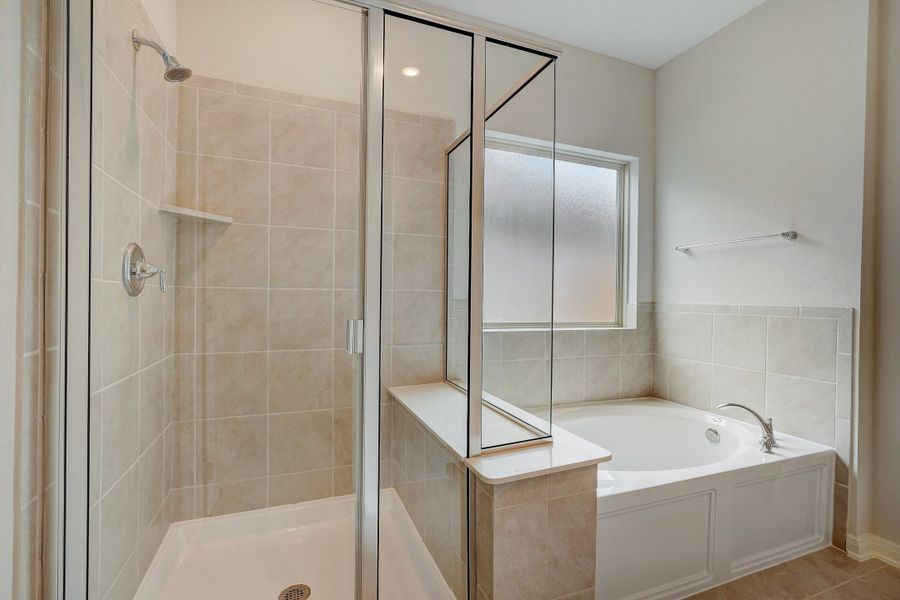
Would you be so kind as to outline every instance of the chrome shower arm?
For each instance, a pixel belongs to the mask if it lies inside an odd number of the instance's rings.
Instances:
[[[170,56],[168,52],[161,45],[154,41],[141,36],[137,29],[132,29],[132,41],[135,50],[139,50],[141,45],[148,46],[157,51],[164,59],[168,59]]]
[[[165,66],[164,77],[166,81],[178,83],[185,81],[192,75],[191,69],[180,64],[176,57],[168,53],[164,46],[159,43],[141,36],[137,29],[132,29],[132,42],[135,52],[139,51],[142,46],[147,46],[155,50],[161,57]]]

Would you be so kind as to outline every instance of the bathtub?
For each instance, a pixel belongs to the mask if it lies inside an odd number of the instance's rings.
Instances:
[[[610,450],[614,459],[598,466],[598,490],[596,600],[675,600],[829,545],[831,537],[834,453],[831,448],[775,431],[778,445],[772,455],[760,452],[758,444],[761,437],[760,426],[660,400],[650,399],[554,406],[552,423]]]

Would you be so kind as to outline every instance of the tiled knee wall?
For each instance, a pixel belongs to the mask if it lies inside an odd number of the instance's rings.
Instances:
[[[593,598],[595,570],[597,505],[596,501],[597,467],[591,466],[506,484],[491,485],[478,480],[476,484],[476,583],[481,600],[510,600],[528,597],[546,600]],[[430,433],[399,403],[393,405],[391,461],[393,485],[416,528],[456,598],[466,599],[467,489],[467,469],[455,454]]]
[[[393,442],[391,446],[391,475],[395,489],[428,550],[457,599],[466,599],[467,513],[467,469],[454,453],[428,431],[401,405],[394,402],[392,414]],[[382,564],[393,559],[389,556],[382,556]]]
[[[517,600],[523,598],[538,598],[544,600],[589,600],[595,595],[597,499],[597,469],[594,465],[504,484],[490,485],[478,480],[476,486],[475,528],[476,536],[476,581],[479,600]]]

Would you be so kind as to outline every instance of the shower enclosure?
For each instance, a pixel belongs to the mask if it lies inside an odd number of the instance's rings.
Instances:
[[[474,480],[462,460],[499,446],[546,440],[550,437],[555,53],[528,41],[387,2],[212,3],[199,0],[178,3],[176,40],[160,35],[164,25],[137,0],[74,0],[69,9],[65,471],[65,598],[178,597],[200,592],[225,597],[278,597],[278,592],[364,599],[408,594],[457,599],[475,597]],[[446,380],[464,391],[466,400],[454,406],[466,444],[461,456],[430,438],[395,403],[388,389]],[[513,284],[533,298],[528,318],[495,314],[492,308],[508,302],[495,278],[510,268],[518,273]],[[514,419],[526,434],[497,441],[481,423],[484,410]],[[530,160],[532,178],[518,191],[502,180],[503,157]],[[497,342],[514,355],[540,346],[533,363],[496,367],[492,349]],[[531,253],[503,256],[485,235],[520,239]],[[535,364],[539,367],[529,394],[504,384]]]

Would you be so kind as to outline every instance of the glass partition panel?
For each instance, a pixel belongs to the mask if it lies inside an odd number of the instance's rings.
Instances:
[[[469,141],[464,141],[448,164],[448,149],[467,137],[471,121],[472,35],[389,14],[384,21],[384,99],[383,296],[381,332],[383,364],[382,447],[382,501],[380,509],[380,548],[391,548],[379,555],[380,582],[397,581],[406,557],[395,551],[400,525],[416,533],[433,561],[424,559],[417,575],[403,578],[403,594],[383,597],[426,598],[467,598],[467,503],[466,468],[459,453],[466,450],[453,440],[465,439],[467,407],[466,396],[443,381],[451,369],[464,380],[467,345],[464,325],[461,339],[455,327],[447,340],[444,327],[449,315],[459,317],[447,304],[460,299],[464,324],[467,311],[468,246],[447,258],[447,214],[455,210],[452,227],[468,228],[469,173]],[[462,372],[446,349],[461,342]],[[422,587],[422,582],[434,581],[427,564],[437,564],[436,586]],[[458,274],[462,285],[449,294],[448,287]],[[458,264],[464,270],[452,272]]]
[[[447,278],[447,381],[462,388],[468,388],[468,343],[469,321],[468,315],[469,287],[468,277],[469,263],[470,178],[471,170],[471,137],[467,137],[448,153],[447,164],[448,175]]]
[[[483,390],[486,410],[482,414],[482,446],[486,448],[542,438],[550,434],[552,359],[555,104],[555,65],[551,58],[511,46],[488,42],[486,52],[486,76],[487,86],[484,200]]]

